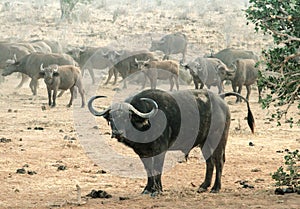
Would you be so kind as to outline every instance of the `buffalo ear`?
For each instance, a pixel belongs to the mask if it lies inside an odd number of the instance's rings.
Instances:
[[[39,73],[40,78],[43,78],[45,74],[45,72],[41,71]]]
[[[109,126],[110,123],[110,113],[109,112],[111,111],[107,111],[103,116],[107,121]]]
[[[59,76],[59,72],[55,72],[54,71],[53,76]]]

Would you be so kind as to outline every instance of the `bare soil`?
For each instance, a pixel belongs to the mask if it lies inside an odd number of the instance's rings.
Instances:
[[[41,79],[37,97],[32,95],[27,83],[20,89],[15,89],[20,79],[13,73],[0,87],[0,177],[1,181],[0,200],[0,208],[148,208],[299,208],[300,198],[298,194],[288,194],[280,196],[274,194],[275,186],[270,174],[276,171],[284,162],[285,149],[294,150],[300,148],[300,127],[289,128],[289,124],[283,122],[279,128],[277,122],[272,119],[270,110],[263,110],[258,102],[257,90],[254,85],[250,100],[250,105],[256,121],[255,135],[251,133],[245,119],[247,112],[245,103],[235,104],[235,98],[226,99],[231,110],[232,118],[226,153],[226,161],[222,178],[222,188],[219,194],[197,193],[197,189],[204,179],[205,166],[199,149],[194,149],[187,162],[176,163],[164,172],[163,179],[164,192],[156,198],[140,194],[146,183],[146,177],[142,175],[135,177],[134,173],[143,174],[138,165],[133,167],[131,176],[119,175],[109,168],[114,156],[99,160],[105,150],[101,150],[102,139],[114,151],[123,156],[138,160],[135,154],[130,149],[110,138],[110,128],[104,118],[91,119],[80,116],[88,113],[87,108],[80,109],[80,97],[76,100],[73,108],[66,107],[70,97],[69,91],[57,100],[57,108],[48,108],[46,88]],[[211,47],[216,50],[225,48],[224,35],[216,28],[221,27],[216,19],[221,20],[226,13],[206,13],[210,17],[215,15],[210,24],[206,23],[205,15],[201,17],[191,16],[184,20],[172,15],[172,11],[159,9],[143,10],[126,8],[128,13],[120,17],[115,23],[111,22],[113,8],[103,9],[84,8],[90,11],[82,22],[59,22],[54,13],[59,13],[58,5],[50,5],[43,7],[39,17],[37,8],[28,6],[29,10],[21,12],[20,6],[16,6],[16,13],[4,10],[1,14],[1,37],[20,38],[27,40],[34,38],[60,39],[67,46],[68,44],[77,45],[94,43],[95,45],[108,44],[116,45],[114,37],[119,37],[122,48],[128,34],[128,42],[146,33],[155,32],[161,34],[179,30],[187,33],[195,43],[190,47],[189,58],[203,54]],[[242,25],[232,33],[232,46],[259,51],[262,46],[266,45],[259,34],[245,33],[241,36],[241,31],[252,30],[243,28],[246,22],[238,11],[230,10],[238,19],[233,23]],[[98,85],[90,86],[91,81],[88,74],[84,75],[87,94],[87,99],[96,94],[107,95],[98,105],[102,107],[108,106],[120,95],[111,84],[103,86],[105,74],[98,72]],[[92,136],[99,137],[99,153],[90,153],[85,140]],[[85,196],[93,190],[105,190],[112,198],[94,199]],[[296,107],[292,107],[288,117],[300,118]],[[241,182],[245,182],[254,188],[243,188]],[[80,187],[80,203],[76,186]],[[149,44],[148,40],[141,43],[145,47]],[[226,91],[231,91],[231,87],[226,85]],[[34,32],[24,33],[29,28]],[[52,8],[46,15],[47,8]],[[135,41],[132,47],[138,46]],[[192,85],[185,87],[193,89]],[[121,171],[123,165],[118,165]],[[82,131],[82,127],[89,131]],[[241,93],[245,95],[245,90]]]

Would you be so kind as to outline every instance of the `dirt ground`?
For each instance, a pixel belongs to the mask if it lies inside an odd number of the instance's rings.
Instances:
[[[57,107],[51,109],[47,105],[47,95],[45,86],[41,79],[37,97],[32,95],[27,83],[20,89],[15,89],[20,79],[13,73],[0,87],[0,177],[2,186],[0,192],[0,208],[171,208],[299,208],[300,199],[298,194],[288,194],[280,196],[274,194],[275,186],[270,174],[276,171],[284,162],[285,149],[294,150],[300,148],[300,127],[290,128],[286,122],[277,128],[276,121],[272,120],[270,110],[263,110],[257,100],[258,96],[256,86],[252,87],[253,91],[249,101],[256,123],[255,134],[251,133],[245,119],[247,111],[245,103],[235,104],[235,98],[225,98],[231,110],[232,118],[226,152],[226,161],[222,177],[222,188],[219,194],[197,193],[198,186],[204,181],[205,166],[199,149],[194,149],[187,162],[177,162],[164,171],[162,179],[164,192],[156,198],[140,194],[146,183],[146,178],[135,154],[130,149],[110,138],[110,128],[103,118],[94,119],[86,108],[80,109],[80,97],[76,100],[73,108],[66,107],[70,97],[69,91],[57,100]],[[183,20],[177,16],[169,16],[170,10],[151,9],[144,11],[127,9],[127,15],[120,16],[115,23],[110,22],[114,7],[106,10],[85,8],[86,13],[81,13],[82,22],[60,23],[54,14],[59,12],[57,4],[48,6],[52,9],[46,14],[47,6],[41,8],[43,12],[39,17],[36,7],[31,7],[23,13],[17,4],[14,15],[11,10],[2,11],[2,22],[1,33],[3,38],[21,38],[27,40],[35,38],[58,38],[66,45],[80,45],[93,43],[97,45],[106,44],[116,45],[114,37],[120,35],[119,43],[122,47],[126,41],[133,48],[139,44],[130,42],[143,34],[157,32],[156,35],[179,30],[187,33],[194,44],[189,47],[188,58],[208,52],[211,47],[217,50],[225,48],[224,38],[218,28],[216,19],[221,20],[224,12],[207,13],[198,19],[192,15]],[[232,24],[242,26],[230,34],[232,46],[259,51],[260,47],[268,44],[259,34],[245,33],[245,21],[240,13],[233,9],[230,14],[225,17],[239,17]],[[116,100],[128,94],[127,92],[116,92],[116,86],[111,85],[103,86],[105,74],[97,72],[98,80],[97,85],[91,85],[89,74],[83,75],[88,99],[95,94],[108,96],[96,105],[106,107]],[[105,190],[112,198],[94,199],[85,196],[93,190]],[[296,107],[291,107],[290,116],[299,119],[299,113]],[[144,47],[149,44],[148,37],[139,43]],[[132,161],[128,171],[123,159]],[[118,161],[114,155],[111,150],[124,158]],[[242,182],[246,182],[251,187],[243,188]],[[211,24],[207,23],[205,17],[210,17]],[[193,85],[184,86],[180,88],[193,88]],[[230,91],[231,87],[226,85],[226,91]],[[182,10],[173,12],[182,15]],[[35,32],[24,32],[30,28]],[[80,187],[80,195],[76,186]]]

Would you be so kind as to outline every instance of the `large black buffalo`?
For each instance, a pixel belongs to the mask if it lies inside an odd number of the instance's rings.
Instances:
[[[221,96],[213,93],[208,90],[200,89],[202,90],[187,90],[172,92],[172,93],[159,90],[145,90],[125,100],[125,102],[115,104],[102,111],[98,111],[93,108],[93,100],[104,96],[95,96],[90,99],[88,103],[89,109],[94,116],[102,116],[107,120],[111,127],[112,131],[112,137],[132,148],[136,154],[138,154],[144,165],[148,178],[147,184],[143,191],[144,194],[148,194],[155,195],[162,192],[162,187],[161,178],[166,151],[171,150],[181,150],[187,157],[192,148],[199,146],[206,161],[206,174],[204,182],[200,186],[197,192],[205,192],[211,184],[214,167],[216,168],[216,177],[211,192],[218,192],[221,188],[221,178],[223,167],[225,160],[225,148],[228,136],[229,128],[231,119],[228,104],[221,98],[229,96],[239,96],[247,102],[248,114],[248,125],[254,133],[254,120],[247,100],[239,94],[231,92],[225,93]]]

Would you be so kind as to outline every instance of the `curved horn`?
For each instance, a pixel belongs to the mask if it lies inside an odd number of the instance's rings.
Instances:
[[[54,67],[53,71],[56,72],[58,71],[58,65],[54,65]]]
[[[135,62],[138,63],[140,62],[136,59],[138,58],[135,58]]]
[[[40,67],[40,71],[44,72],[43,63],[41,63]]]
[[[158,109],[158,107],[157,103],[153,100],[149,98],[142,98],[139,100],[146,101],[147,101],[153,104],[154,107],[153,108],[149,113],[142,113],[139,111],[134,107],[131,104],[127,103],[126,103],[129,110],[133,111],[135,114],[143,118],[149,118],[153,116],[157,113]]]
[[[103,111],[100,112],[94,109],[93,105],[92,105],[94,100],[98,98],[102,98],[107,96],[93,96],[93,98],[92,96],[88,102],[88,107],[90,112],[95,116],[102,116],[106,114],[110,109],[110,107],[109,107]]]

